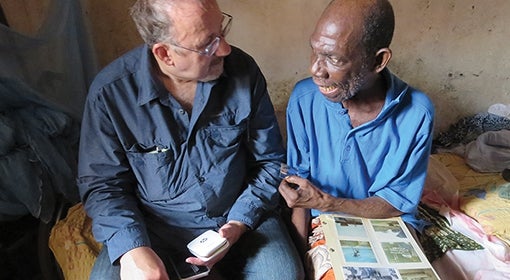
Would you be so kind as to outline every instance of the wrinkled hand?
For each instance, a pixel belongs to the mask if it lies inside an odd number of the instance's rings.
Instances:
[[[234,243],[236,243],[241,236],[246,232],[247,228],[243,223],[235,221],[230,221],[224,225],[219,229],[219,233],[222,237],[226,238],[229,243],[229,247],[213,258],[205,262],[199,258],[195,257],[190,257],[186,259],[186,262],[197,265],[202,266],[206,266],[210,268],[224,257],[227,253]]]
[[[295,175],[291,175],[284,178],[281,182],[279,186],[279,191],[282,196],[285,200],[287,204],[290,208],[307,208],[322,209],[328,198],[331,196],[324,192],[319,189],[308,180]],[[298,189],[294,188],[289,184],[294,184],[298,186]]]
[[[121,267],[120,272],[120,276],[122,280],[169,280],[169,278],[164,265],[162,261],[156,253],[149,247],[139,247],[126,252],[120,259],[120,263]]]

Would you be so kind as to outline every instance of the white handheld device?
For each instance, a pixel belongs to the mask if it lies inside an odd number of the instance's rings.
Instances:
[[[208,261],[227,248],[229,244],[226,238],[222,237],[216,232],[212,230],[208,230],[187,244],[187,247],[191,253],[199,258],[204,261]]]

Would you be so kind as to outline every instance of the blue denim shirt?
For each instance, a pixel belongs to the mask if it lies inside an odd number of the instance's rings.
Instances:
[[[192,112],[189,116],[151,73],[151,54],[147,46],[142,46],[124,55],[102,70],[91,85],[83,116],[80,148],[78,185],[87,213],[93,220],[93,232],[96,239],[106,243],[112,263],[128,250],[141,246],[150,246],[157,242],[159,246],[180,246],[207,229],[216,229],[231,219],[240,221],[253,229],[265,213],[274,209],[278,203],[278,169],[285,156],[282,141],[274,110],[268,94],[265,79],[259,68],[250,56],[233,46],[231,54],[225,58],[225,73],[215,81],[198,84]]]

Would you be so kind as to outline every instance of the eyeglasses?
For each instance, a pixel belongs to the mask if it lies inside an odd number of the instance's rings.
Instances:
[[[175,43],[169,43],[173,46],[187,50],[198,53],[201,55],[208,56],[212,56],[218,49],[220,44],[221,38],[222,37],[226,37],[226,36],[230,30],[232,23],[232,19],[234,18],[230,15],[226,13],[222,12],[223,16],[223,18],[221,30],[220,35],[217,36],[208,44],[206,46],[203,50],[198,50],[189,48],[179,45]]]

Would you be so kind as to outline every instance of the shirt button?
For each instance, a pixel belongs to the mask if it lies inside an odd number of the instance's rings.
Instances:
[[[205,182],[205,178],[201,176],[199,178],[198,176],[198,181],[201,183]]]
[[[179,109],[179,113],[182,115],[186,114],[185,113],[185,110],[181,109]]]
[[[348,152],[349,152],[351,148],[351,147],[349,144],[348,147],[347,145],[345,149],[347,153]]]

